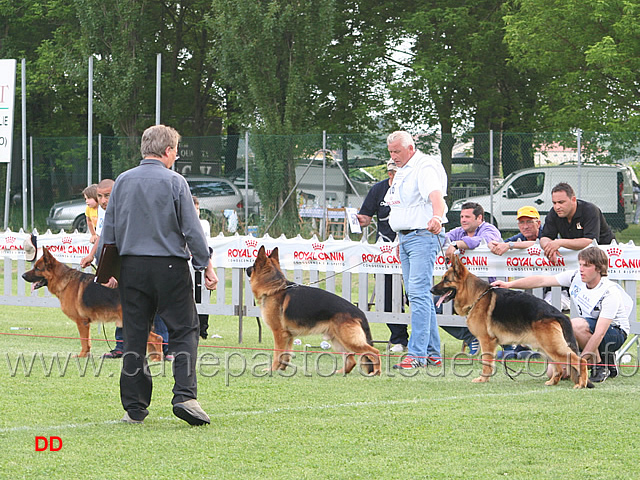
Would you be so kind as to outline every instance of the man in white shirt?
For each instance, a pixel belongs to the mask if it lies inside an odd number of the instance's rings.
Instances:
[[[414,369],[428,364],[441,365],[440,344],[435,308],[430,291],[433,281],[433,272],[436,255],[444,243],[444,232],[442,225],[446,220],[447,207],[443,197],[446,195],[447,179],[445,171],[439,159],[427,156],[415,149],[415,144],[410,134],[404,131],[395,131],[387,137],[388,150],[398,169],[392,184],[385,196],[385,201],[390,208],[389,225],[398,235],[398,247],[405,287],[411,306],[411,333],[408,345],[408,353],[401,363],[393,366],[398,369]]]
[[[629,316],[633,307],[633,301],[620,285],[607,278],[608,259],[606,253],[598,247],[589,247],[578,254],[579,270],[566,272],[553,276],[532,276],[518,279],[510,282],[496,281],[491,285],[507,288],[521,288],[526,289],[549,286],[568,286],[570,295],[581,316],[571,319],[576,338],[583,355],[592,357],[594,363],[590,380],[595,383],[601,382],[610,376],[617,377],[617,370],[614,359],[614,354],[625,342],[630,329]]]

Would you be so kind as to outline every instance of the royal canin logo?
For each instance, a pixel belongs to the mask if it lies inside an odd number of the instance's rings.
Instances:
[[[245,245],[248,247],[254,248],[257,246],[258,242],[257,240],[252,239],[248,239],[246,240],[245,241]]]
[[[622,253],[622,249],[616,247],[612,247],[607,249],[607,254],[611,257],[620,257]]]
[[[389,253],[393,251],[394,247],[391,245],[381,245],[379,248],[382,253]]]
[[[6,242],[9,243],[13,244],[15,242],[16,238],[17,237],[11,236],[7,236],[6,238]]]
[[[315,250],[323,250],[324,246],[322,243],[312,243],[312,248]]]
[[[531,256],[540,256],[541,254],[541,249],[535,246],[532,246],[527,249],[527,253]]]
[[[72,237],[63,237],[61,241],[62,241],[63,244],[71,244],[72,242]]]

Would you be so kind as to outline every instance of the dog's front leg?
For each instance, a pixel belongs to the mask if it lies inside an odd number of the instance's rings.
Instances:
[[[497,347],[497,343],[495,339],[487,338],[478,338],[481,349],[481,355],[482,371],[480,376],[471,381],[475,383],[483,383],[488,382],[494,373],[495,357]]]
[[[273,329],[274,341],[274,354],[271,371],[281,370],[285,370],[290,361],[290,351],[293,340],[289,332],[279,329]]]

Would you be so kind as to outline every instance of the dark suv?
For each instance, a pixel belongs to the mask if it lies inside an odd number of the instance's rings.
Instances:
[[[451,201],[474,196],[485,195],[490,193],[490,171],[489,164],[484,160],[480,158],[468,157],[453,157],[452,161],[451,176],[448,191],[448,196]]]

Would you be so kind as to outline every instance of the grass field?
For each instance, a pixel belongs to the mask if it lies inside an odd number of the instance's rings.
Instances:
[[[421,369],[415,377],[405,377],[388,368],[387,358],[380,378],[367,378],[355,372],[348,376],[331,375],[334,356],[327,354],[298,355],[296,374],[265,376],[262,372],[272,344],[270,331],[258,345],[255,321],[245,322],[245,343],[237,345],[237,320],[232,317],[212,317],[210,331],[223,337],[201,341],[198,398],[213,420],[211,426],[191,427],[171,414],[172,379],[168,362],[153,365],[154,391],[150,414],[142,426],[119,423],[123,413],[119,398],[119,359],[100,362],[99,355],[109,350],[102,331],[92,330],[95,365],[68,356],[79,351],[76,326],[57,309],[4,306],[0,314],[0,375],[2,416],[0,420],[0,478],[14,479],[209,478],[290,479],[311,478],[393,478],[636,479],[640,448],[636,421],[640,407],[640,375],[630,366],[623,368],[623,377],[611,379],[591,390],[574,391],[569,381],[552,388],[543,386],[543,364],[513,364],[514,368],[529,371],[510,380],[501,368],[489,384],[480,385],[469,382],[480,371],[477,361],[447,360],[444,368]],[[37,437],[60,437],[63,447],[58,451],[34,451]],[[448,358],[460,350],[460,343],[443,334],[443,352]],[[372,325],[374,339],[384,340],[389,335],[385,325]],[[319,345],[320,337],[302,338],[304,344]],[[107,325],[106,333],[112,344],[113,326]],[[28,327],[32,330],[14,330],[10,327]],[[67,371],[60,372],[68,358]],[[25,365],[17,363],[21,354]]]

